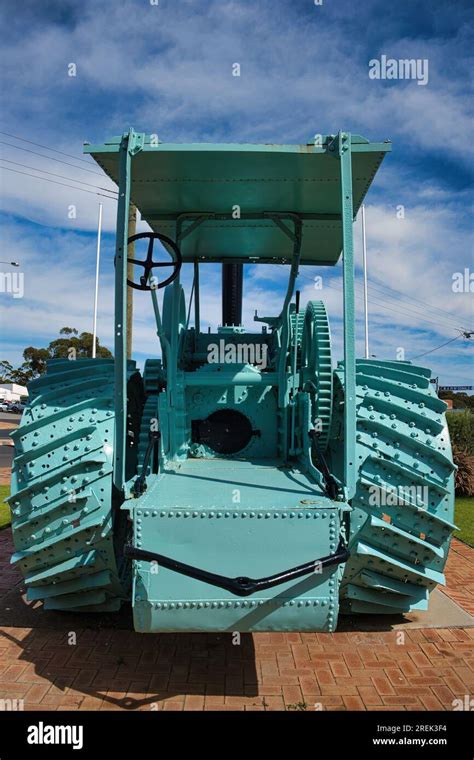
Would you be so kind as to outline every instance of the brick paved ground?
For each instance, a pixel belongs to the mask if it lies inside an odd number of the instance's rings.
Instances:
[[[448,557],[445,573],[447,581],[447,585],[442,589],[449,597],[470,614],[474,616],[474,549],[458,540],[453,540]]]
[[[129,618],[118,618],[119,629],[111,627],[111,617],[93,622],[93,628],[75,628],[84,618],[37,612],[28,613],[38,622],[33,629],[23,624],[10,600],[19,598],[22,582],[5,560],[0,567],[0,594],[8,592],[1,609],[3,621],[8,620],[0,629],[0,699],[23,699],[25,710],[127,709],[156,710],[277,710],[288,709],[367,710],[420,710],[452,709],[452,702],[474,693],[474,628],[388,630],[379,632],[341,631],[331,634],[242,634],[240,646],[232,645],[231,635],[185,634],[140,635],[128,630]],[[472,613],[474,551],[454,540],[447,567],[448,595]],[[11,547],[9,530],[0,532],[0,556],[9,557]],[[76,645],[67,642],[70,632],[76,635]]]

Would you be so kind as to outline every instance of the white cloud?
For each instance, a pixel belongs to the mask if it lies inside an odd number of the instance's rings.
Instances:
[[[398,345],[406,346],[408,356],[423,352],[454,335],[447,315],[423,307],[412,298],[442,307],[464,326],[473,326],[468,294],[453,294],[451,286],[452,273],[470,265],[471,233],[465,226],[466,190],[454,192],[436,161],[442,159],[463,170],[469,157],[472,116],[464,90],[470,70],[466,33],[462,26],[454,37],[444,37],[442,26],[425,39],[398,35],[393,13],[387,14],[384,29],[377,28],[381,2],[368,1],[348,23],[347,4],[283,4],[256,2],[161,3],[155,7],[137,0],[101,4],[85,0],[78,10],[64,2],[62,24],[33,19],[24,35],[25,19],[19,9],[9,20],[10,35],[4,40],[3,76],[8,88],[11,114],[2,129],[80,157],[83,139],[99,142],[132,126],[157,133],[164,141],[306,142],[314,133],[346,128],[374,139],[393,138],[395,151],[382,168],[367,209],[370,278],[374,285],[394,287],[401,295],[373,289],[370,307],[372,351],[378,355],[391,356]],[[26,298],[12,302],[2,293],[3,319],[11,358],[26,343],[49,340],[65,322],[82,329],[91,329],[95,241],[76,232],[96,229],[98,200],[104,203],[104,232],[114,230],[116,202],[7,171],[2,173],[2,205],[5,212],[41,226],[9,224],[4,234],[4,249],[23,262],[26,278]],[[428,57],[431,82],[424,88],[412,82],[381,82],[368,79],[368,60],[383,53],[396,57]],[[264,267],[249,278],[244,316],[249,323],[255,306],[276,313],[287,274]],[[77,169],[40,157],[1,145],[3,157],[98,186],[113,187],[106,177],[85,172],[87,165],[76,161]],[[426,358],[455,382],[467,371],[469,345],[458,342]],[[135,346],[140,353],[157,353],[151,306],[140,294],[136,298]],[[107,242],[101,290],[100,335],[110,345],[112,338],[112,246]],[[202,317],[215,326],[220,320],[220,285],[217,273],[210,270]],[[322,294],[331,312],[336,353],[340,354],[340,295],[336,287],[326,287]],[[310,283],[302,279],[303,300],[315,296]],[[395,206],[405,204],[406,219],[396,219]],[[77,77],[67,77],[67,63],[77,63]],[[241,63],[241,77],[232,77],[231,65]],[[426,179],[427,161],[438,180]],[[361,339],[361,312],[358,300],[357,329]],[[76,219],[67,217],[70,205],[77,207]],[[30,171],[9,163],[4,165],[22,171]]]

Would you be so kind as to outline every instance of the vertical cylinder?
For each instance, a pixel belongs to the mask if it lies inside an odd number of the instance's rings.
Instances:
[[[243,263],[227,262],[222,264],[222,322],[223,326],[237,326],[241,325],[242,319],[243,275]]]

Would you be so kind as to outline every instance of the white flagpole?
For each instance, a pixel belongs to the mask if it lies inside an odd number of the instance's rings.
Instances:
[[[97,330],[97,318],[98,302],[99,280],[100,251],[101,243],[102,212],[102,203],[99,203],[98,227],[97,236],[96,266],[95,289],[94,305],[93,328],[92,358],[96,358]]]

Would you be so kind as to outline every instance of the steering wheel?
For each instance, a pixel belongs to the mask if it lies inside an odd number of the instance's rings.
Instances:
[[[140,282],[136,283],[128,279],[127,280],[128,285],[135,289],[143,291],[149,291],[163,288],[174,280],[175,280],[179,273],[182,265],[182,256],[178,247],[175,242],[163,234],[152,232],[144,232],[129,237],[127,243],[129,244],[140,239],[149,239],[147,255],[145,260],[139,260],[132,258],[127,258],[127,262],[135,264],[144,268],[144,274],[140,276]],[[154,262],[153,255],[154,241],[157,239],[169,246],[173,251],[175,258],[168,262]],[[159,267],[173,267],[173,271],[165,280],[154,286],[147,284],[151,273],[153,269]]]

